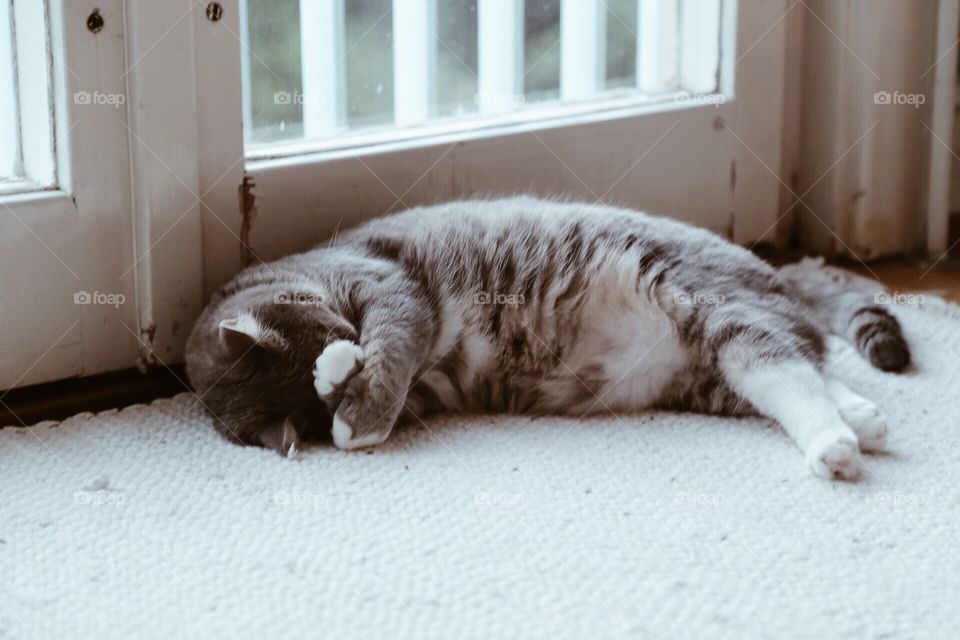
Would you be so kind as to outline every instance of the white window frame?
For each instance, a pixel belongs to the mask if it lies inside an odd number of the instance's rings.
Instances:
[[[251,241],[254,254],[265,261],[321,241],[342,227],[409,206],[479,193],[529,191],[595,199],[613,186],[604,199],[677,217],[711,228],[740,242],[751,242],[769,232],[778,216],[779,180],[766,169],[780,166],[784,50],[787,1],[724,0],[723,84],[714,99],[640,101],[631,97],[602,104],[561,104],[485,121],[479,130],[473,123],[441,123],[410,139],[376,133],[351,139],[357,147],[310,152],[310,144],[280,146],[247,161],[245,170],[255,182],[257,219],[252,223]],[[197,54],[221,64],[205,65],[198,82],[200,107],[219,117],[208,133],[219,141],[215,155],[200,162],[226,170],[241,154],[235,123],[241,119],[240,42],[236,37],[222,37],[224,32],[240,33],[236,1],[225,2],[224,20],[199,31],[220,32],[220,36],[198,39]],[[205,200],[205,207],[234,222],[230,234],[212,215],[203,217],[204,289],[207,295],[240,267],[238,241],[240,228],[235,187],[244,179],[241,166],[235,166],[226,181],[234,189],[215,189]],[[509,60],[490,60],[500,73],[488,72],[510,90]],[[221,81],[212,86],[214,75],[237,79],[231,88]],[[655,82],[656,64],[646,64],[648,82]],[[485,77],[484,57],[480,55],[480,79]],[[232,152],[225,152],[223,142],[229,139]]]
[[[249,238],[254,259],[268,260],[318,243],[342,228],[406,207],[476,194],[527,192],[605,200],[676,217],[712,229],[745,244],[772,232],[778,218],[782,135],[787,0],[724,0],[720,55],[721,85],[715,95],[693,99],[681,94],[649,101],[630,96],[601,103],[573,102],[486,119],[480,127],[470,122],[442,123],[404,135],[392,132],[350,136],[350,147],[339,148],[336,138],[320,151],[316,142],[293,143],[257,152],[245,162],[247,176],[255,185],[256,215]],[[240,62],[251,55],[241,50],[238,0],[227,0],[223,20],[200,30],[208,35],[196,41],[197,53],[205,61],[198,84],[201,125],[201,164],[213,178],[229,173],[204,199],[203,232],[204,291],[208,295],[241,267],[239,243],[243,216],[237,214],[237,187],[244,179],[237,123],[242,120]],[[479,79],[502,93],[515,90],[508,45],[511,20],[495,23],[504,41],[497,59],[480,59]],[[643,86],[664,89],[663,61],[642,60],[640,66]],[[668,20],[647,0],[642,0],[640,32],[650,33],[650,20]],[[710,23],[692,17],[681,28],[709,33]],[[484,7],[495,0],[479,0],[479,38],[484,38]],[[713,80],[687,77],[694,87]],[[585,82],[583,70],[567,82]],[[567,84],[568,92],[582,92],[585,88]],[[685,74],[688,68],[680,61],[671,61]]]
[[[0,390],[71,376],[127,368],[135,362],[139,351],[133,275],[125,272],[134,264],[131,234],[128,140],[122,109],[107,105],[95,107],[73,98],[77,92],[107,96],[125,95],[124,81],[123,8],[121,0],[98,0],[96,5],[105,21],[102,31],[93,35],[85,25],[94,5],[70,0],[49,0],[51,76],[55,154],[42,150],[55,165],[56,185],[36,184],[36,190],[0,196],[0,345]],[[82,293],[112,295],[124,304],[84,304]],[[50,118],[50,112],[43,103],[29,117]],[[46,76],[45,61],[35,60],[40,76]],[[52,166],[43,170],[53,177]]]
[[[49,188],[56,184],[56,173],[53,152],[53,118],[50,108],[52,79],[48,79],[50,49],[46,5],[36,0],[6,0],[0,10],[0,27],[4,32],[0,37],[0,58],[4,61],[0,70],[0,90],[5,108],[0,108],[0,116],[9,120],[4,122],[6,133],[0,136],[0,146],[13,151],[13,166],[8,169],[0,165],[0,178],[13,178],[0,183],[0,195]],[[35,78],[41,78],[47,81],[25,82]],[[9,159],[3,159],[1,164],[9,166]],[[13,65],[6,64],[8,59],[13,60]],[[8,127],[12,119],[13,131]]]

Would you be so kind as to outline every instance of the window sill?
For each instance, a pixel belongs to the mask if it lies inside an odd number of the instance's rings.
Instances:
[[[400,129],[394,128],[353,133],[326,140],[310,140],[255,146],[246,152],[247,164],[252,168],[274,167],[305,162],[316,162],[445,144],[463,140],[471,140],[623,118],[697,107],[716,108],[729,99],[721,94],[693,95],[683,92],[652,96],[632,95],[608,98],[600,102],[594,100],[575,103],[566,103],[526,109],[502,115],[444,121],[417,127]]]
[[[2,178],[0,181],[0,198],[5,198],[9,196],[18,196],[18,201],[23,197],[37,196],[48,197],[52,195],[66,196],[66,194],[57,190],[55,186],[43,185],[25,178]]]

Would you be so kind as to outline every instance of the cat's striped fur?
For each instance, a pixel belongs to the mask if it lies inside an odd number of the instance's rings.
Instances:
[[[187,372],[223,433],[237,441],[288,450],[332,431],[336,445],[348,449],[382,443],[397,421],[438,411],[498,411],[579,415],[607,411],[626,412],[659,407],[732,415],[759,412],[779,421],[806,453],[813,471],[826,477],[854,478],[861,470],[857,450],[883,447],[887,428],[873,404],[823,374],[824,338],[828,331],[848,338],[879,368],[896,372],[909,365],[909,353],[895,318],[863,294],[838,287],[809,286],[709,232],[667,219],[600,205],[549,202],[525,197],[503,200],[469,201],[416,209],[374,221],[342,235],[329,246],[245,270],[219,292],[196,325],[188,345]]]

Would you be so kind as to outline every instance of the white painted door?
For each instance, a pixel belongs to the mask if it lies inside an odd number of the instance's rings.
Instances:
[[[130,180],[127,143],[122,0],[99,0],[96,15],[87,3],[62,0],[12,0],[0,8],[0,389],[133,366],[138,354],[138,328],[134,300],[134,266],[130,212]]]

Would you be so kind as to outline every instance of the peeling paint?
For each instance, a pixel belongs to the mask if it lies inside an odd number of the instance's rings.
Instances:
[[[155,338],[157,328],[155,324],[151,325],[141,330],[140,351],[140,355],[136,362],[137,369],[142,373],[147,373],[150,368],[156,365],[157,361],[153,349],[153,345]]]
[[[250,234],[256,215],[256,197],[252,190],[256,187],[255,179],[251,176],[245,175],[242,183],[239,187],[239,200],[242,219],[240,234],[240,250],[241,266],[246,267],[254,262],[254,254],[250,244]]]

